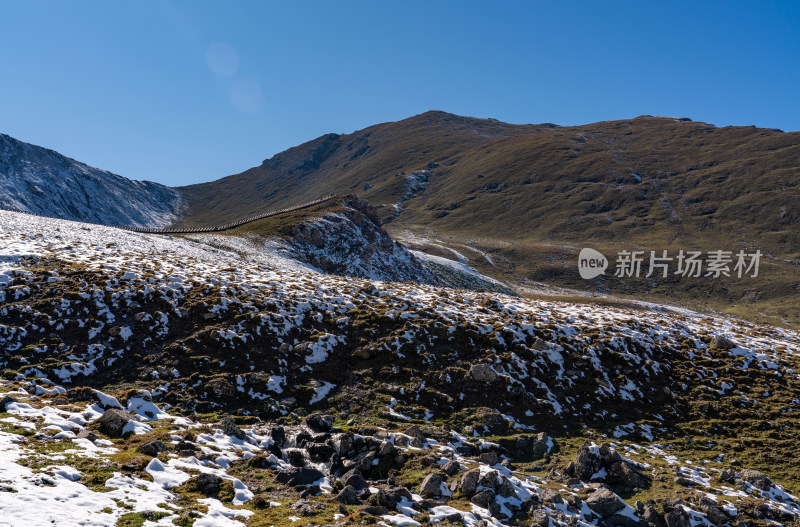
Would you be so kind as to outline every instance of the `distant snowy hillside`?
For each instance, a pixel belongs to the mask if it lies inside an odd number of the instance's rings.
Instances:
[[[0,134],[0,207],[68,219],[114,225],[159,227],[170,223],[176,218],[181,206],[181,197],[177,191],[156,183],[144,181],[134,181],[81,163],[48,149],[22,142],[4,134]]]

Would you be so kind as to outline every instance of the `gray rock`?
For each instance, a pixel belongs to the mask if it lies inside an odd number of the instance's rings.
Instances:
[[[667,527],[691,527],[692,525],[691,519],[687,512],[686,512],[681,508],[676,508],[675,508],[664,515],[664,522]]]
[[[285,443],[286,437],[285,429],[281,426],[273,426],[270,430],[270,437],[278,447],[282,447]]]
[[[332,416],[316,414],[307,416],[304,422],[307,427],[312,431],[316,433],[323,433],[332,431],[333,418]]]
[[[589,482],[594,474],[599,471],[602,465],[602,460],[600,455],[590,449],[588,445],[583,445],[579,450],[574,463],[574,476],[584,482]]]
[[[101,431],[108,436],[114,438],[121,437],[123,434],[124,427],[133,419],[122,411],[117,409],[110,409],[105,411],[103,415],[97,421]]]
[[[549,436],[544,432],[540,432],[537,436],[531,447],[531,452],[533,459],[541,459],[548,451],[548,444]]]
[[[286,452],[287,459],[293,467],[303,467],[306,463],[304,452],[300,449],[287,449]]]
[[[563,504],[564,501],[560,494],[556,491],[552,489],[545,488],[540,491],[540,498],[544,503]]]
[[[722,509],[718,508],[715,501],[707,497],[703,496],[700,500],[699,504],[701,511],[705,513],[709,520],[716,525],[722,525],[729,521],[728,516]]]
[[[532,512],[529,521],[530,525],[537,527],[549,527],[550,521],[546,513],[542,509],[537,509]]]
[[[514,486],[509,479],[504,476],[501,479],[500,484],[496,490],[502,497],[511,497],[516,495],[516,492]]]
[[[441,485],[443,481],[442,477],[439,474],[431,473],[421,482],[419,494],[424,498],[432,498],[436,499],[441,498],[442,494]]]
[[[499,488],[500,484],[500,479],[497,471],[490,471],[485,474],[481,477],[479,481],[479,485],[484,487],[489,488],[495,491]]]
[[[641,524],[639,520],[635,520],[631,517],[619,514],[614,514],[604,519],[601,525],[607,525],[617,527],[641,527]]]
[[[85,428],[82,428],[77,434],[77,438],[82,438],[87,439],[92,442],[99,438],[96,434]]]
[[[626,461],[618,461],[611,464],[607,467],[608,474],[605,480],[613,485],[620,485],[631,489],[636,488],[646,488],[650,486],[651,478],[643,473],[634,465]]]
[[[369,487],[368,483],[359,470],[353,469],[343,475],[340,479],[344,484],[346,486],[350,486],[359,491],[365,489]]]
[[[494,491],[490,489],[483,489],[472,497],[470,500],[473,504],[477,505],[480,507],[488,509],[495,503],[495,497],[496,495]]]
[[[713,337],[711,341],[711,345],[720,349],[729,350],[737,347],[737,343],[728,337],[724,335],[718,335]]]
[[[532,349],[539,351],[544,351],[548,349],[549,349],[549,347],[546,342],[538,338],[533,342]]]
[[[381,446],[378,452],[378,457],[387,457],[391,456],[395,454],[397,449],[391,442],[385,441]]]
[[[479,458],[479,462],[485,464],[492,466],[498,463],[499,459],[497,452],[493,451],[488,452],[484,452],[480,454]]]
[[[389,510],[383,506],[376,506],[367,506],[360,510],[365,513],[372,516],[382,516],[388,514]]]
[[[496,381],[500,376],[487,364],[479,363],[481,364],[473,364],[470,368],[469,374],[475,381],[486,383],[491,383]]]
[[[461,466],[460,463],[454,460],[450,460],[447,464],[444,465],[443,470],[448,476],[453,476],[459,472]]]
[[[305,446],[312,461],[324,462],[328,461],[335,452],[333,447],[325,443],[312,443]]]
[[[142,444],[137,447],[137,451],[146,455],[153,457],[157,457],[159,453],[168,451],[167,446],[163,442],[159,441],[154,441]]]
[[[380,489],[377,494],[373,495],[370,499],[370,502],[375,505],[383,506],[391,510],[396,508],[397,504],[404,500],[411,500],[412,498],[411,492],[407,489],[402,487],[395,487],[390,489]]]
[[[773,485],[772,481],[769,478],[759,471],[750,469],[742,469],[739,474],[743,479],[758,489],[766,491],[770,489]]]
[[[290,467],[279,472],[276,477],[277,482],[291,486],[304,485],[309,485],[324,477],[324,476],[319,470],[308,467]]]
[[[475,493],[481,476],[479,469],[475,468],[467,471],[461,476],[460,489],[463,494],[468,497],[472,497]]]
[[[337,501],[346,505],[357,505],[361,503],[358,497],[357,489],[347,484],[337,496],[336,499]]]
[[[619,510],[623,509],[625,506],[624,502],[613,492],[604,488],[600,488],[592,493],[586,498],[585,503],[596,513],[603,517],[607,517],[612,515]]]
[[[225,417],[220,421],[218,425],[223,432],[227,435],[243,440],[246,438],[245,432],[238,427],[230,417]]]

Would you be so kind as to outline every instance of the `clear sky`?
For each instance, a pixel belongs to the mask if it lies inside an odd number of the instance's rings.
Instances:
[[[722,125],[751,125],[800,131],[800,2],[796,1],[557,1],[483,2],[457,1],[216,1],[0,0],[0,131],[127,177],[180,185],[211,180],[244,170],[280,151],[328,132],[348,133],[375,123],[397,120],[432,109],[517,123],[579,124],[648,114],[680,116]]]

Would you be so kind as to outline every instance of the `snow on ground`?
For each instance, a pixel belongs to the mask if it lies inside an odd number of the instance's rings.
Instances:
[[[411,283],[397,284],[322,275],[278,257],[255,250],[244,241],[207,238],[183,239],[130,232],[104,227],[0,211],[0,301],[23,299],[31,293],[27,285],[6,286],[14,278],[26,278],[31,272],[22,265],[24,257],[57,258],[74,265],[82,265],[106,279],[105,286],[115,291],[114,303],[131,303],[132,293],[159,295],[175,308],[174,313],[147,313],[143,320],[152,323],[147,338],[155,339],[169,331],[170,317],[180,317],[180,301],[192,287],[219,288],[220,296],[207,312],[211,318],[244,305],[238,312],[259,323],[248,327],[237,321],[215,331],[221,347],[249,340],[256,332],[269,330],[281,338],[310,319],[321,322],[324,314],[333,320],[344,320],[337,335],[331,329],[305,345],[308,353],[303,369],[323,364],[336,347],[346,341],[347,315],[358,301],[383,302],[384,316],[411,320],[431,311],[448,328],[469,327],[509,350],[507,359],[495,358],[485,374],[501,376],[510,388],[539,382],[537,402],[557,414],[578,415],[586,404],[603,405],[603,399],[625,400],[636,395],[663,367],[647,358],[663,348],[680,354],[706,355],[709,347],[698,340],[690,350],[677,345],[700,334],[731,335],[737,345],[726,353],[743,369],[759,369],[785,375],[796,373],[784,366],[785,358],[800,352],[798,332],[687,313],[675,318],[667,313],[653,313],[643,322],[637,312],[620,308],[538,301],[429,287]],[[249,429],[246,439],[236,439],[217,430],[196,434],[204,458],[171,454],[168,459],[150,462],[147,471],[153,482],[118,472],[105,483],[111,493],[100,493],[86,487],[64,453],[56,454],[47,467],[38,471],[19,464],[29,453],[22,434],[0,433],[0,483],[19,492],[0,492],[0,510],[11,511],[12,524],[114,525],[122,511],[112,497],[117,496],[134,510],[152,510],[157,504],[174,502],[174,487],[187,479],[189,467],[223,476],[234,484],[237,504],[248,503],[253,493],[227,472],[232,463],[266,451],[271,438]],[[13,418],[34,426],[42,441],[74,441],[74,450],[102,458],[113,447],[107,440],[78,438],[77,434],[103,410],[92,406],[69,411],[38,403],[35,395],[16,392],[20,401],[5,406]],[[595,332],[604,334],[603,349],[587,345],[581,352],[603,377],[600,355],[610,350],[635,369],[648,372],[644,380],[619,371],[617,378],[604,377],[600,391],[587,403],[569,390],[574,382],[564,366],[565,343]],[[85,356],[75,356],[71,363],[54,370],[56,382],[66,382],[79,372],[112,366],[117,351],[94,339],[115,322],[114,305],[106,305],[103,288],[77,292],[97,308]],[[177,433],[202,424],[173,418],[143,395],[126,400],[125,410],[135,417],[134,433],[165,422]],[[196,525],[238,525],[247,511],[208,500]],[[503,471],[515,491],[499,504],[506,508],[541,490],[540,479]],[[411,322],[385,348],[399,354],[423,351],[425,341]],[[0,326],[0,344],[10,351],[21,348],[23,331],[38,329]],[[800,513],[793,497],[778,488],[758,495],[772,504]],[[709,471],[683,462],[680,473],[705,490]],[[288,367],[267,373],[272,391],[281,391],[293,372]],[[54,329],[70,316],[87,325],[90,318],[74,312],[67,298],[58,307],[63,316],[51,321]],[[450,444],[427,441],[421,447],[452,454],[461,438],[454,436]],[[411,391],[391,400],[389,411],[406,418],[397,408],[413,400]],[[58,386],[42,380],[35,391],[43,397],[60,393]],[[531,346],[541,327],[547,327],[553,338],[545,346]],[[711,369],[697,366],[697,376],[720,390]],[[336,386],[319,382],[313,396],[315,402],[327,396]],[[416,522],[400,509],[385,520],[393,522]],[[533,358],[524,362],[513,351],[512,345],[525,346]],[[469,513],[500,526],[487,512],[476,506]],[[643,452],[673,462],[668,452],[650,449]],[[614,435],[623,438],[636,427],[620,426]],[[22,377],[47,377],[32,366]],[[258,394],[242,379],[241,392]],[[118,401],[101,397],[105,406],[121,406]],[[481,465],[481,472],[500,471],[498,466]],[[573,511],[579,525],[587,520],[583,513]],[[261,307],[268,303],[275,307],[268,313]],[[275,460],[277,467],[288,466],[284,460]],[[56,283],[60,278],[55,270],[50,278]],[[174,372],[164,372],[166,378],[178,377]]]

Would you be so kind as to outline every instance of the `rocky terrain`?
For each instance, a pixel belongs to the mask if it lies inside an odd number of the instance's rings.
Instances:
[[[398,243],[383,229],[375,209],[355,196],[343,197],[341,211],[323,214],[304,223],[284,226],[280,232],[285,236],[289,254],[296,260],[307,263],[326,273],[397,282],[413,281],[419,283],[433,285],[447,285],[444,281],[426,268],[405,247]]]
[[[800,335],[794,331],[695,313],[531,300],[501,294],[324,274],[264,245],[246,252],[206,240],[144,234],[0,211],[0,345],[4,383],[0,387],[0,509],[11,524],[106,525],[652,525],[790,525],[798,519],[800,482],[793,460],[798,432]]]
[[[160,227],[175,221],[183,211],[183,201],[179,192],[162,185],[147,181],[134,181],[81,163],[48,149],[22,142],[7,135],[0,134],[0,208],[33,213],[53,217],[111,225],[149,227]]]

